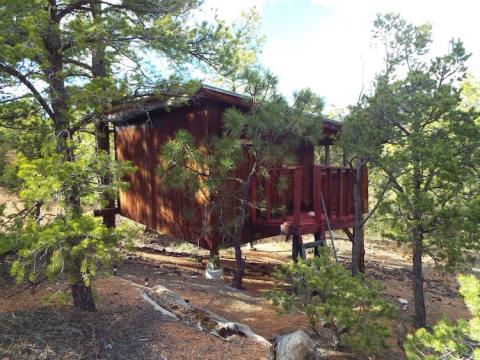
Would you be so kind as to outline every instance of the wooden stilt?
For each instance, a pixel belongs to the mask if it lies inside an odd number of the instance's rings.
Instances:
[[[296,264],[298,260],[299,246],[299,236],[297,235],[293,235],[292,238],[292,259]]]
[[[314,255],[315,257],[319,256],[320,252],[320,248],[326,246],[325,232],[323,231],[319,232],[314,234],[314,238],[315,242],[321,241],[321,242],[320,246],[316,246],[314,249]]]
[[[303,245],[302,235],[299,235],[299,240],[300,254],[302,259],[305,260],[306,258],[306,250],[304,246]]]

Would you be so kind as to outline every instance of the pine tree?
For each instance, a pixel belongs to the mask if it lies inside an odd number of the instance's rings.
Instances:
[[[51,268],[46,272],[50,275],[63,272],[68,274],[75,306],[88,310],[95,310],[93,294],[90,279],[95,273],[95,262],[97,258],[107,259],[113,238],[117,238],[115,231],[107,231],[85,214],[84,202],[95,193],[104,193],[105,207],[110,205],[123,168],[101,152],[108,152],[108,127],[103,120],[106,112],[133,102],[139,104],[152,97],[176,97],[194,91],[196,84],[187,73],[194,67],[227,75],[239,68],[241,63],[254,57],[256,51],[255,30],[256,15],[252,12],[241,25],[231,27],[220,21],[199,23],[193,19],[202,2],[195,0],[136,0],[109,2],[93,0],[28,0],[24,1],[6,0],[0,6],[0,25],[2,29],[0,44],[1,124],[8,123],[8,117],[21,111],[25,99],[31,100],[40,111],[38,115],[48,119],[50,132],[46,139],[52,143],[51,153],[20,165],[20,176],[24,185],[20,195],[25,202],[41,202],[42,206],[55,202],[62,208],[43,223],[32,225],[26,217],[19,216],[14,226],[4,236],[10,239],[14,231],[19,233],[18,253],[22,259],[13,271],[19,279],[24,275],[33,277],[40,258]],[[154,68],[148,60],[150,56],[165,64],[162,69]],[[93,132],[96,136],[97,153],[88,150],[95,147],[88,137]],[[94,188],[90,182],[92,174],[102,181]],[[45,255],[39,258],[38,249],[43,250]],[[35,180],[42,180],[36,189]],[[8,106],[12,113],[4,109]],[[22,124],[21,118],[15,122]]]
[[[473,219],[478,213],[478,190],[474,183],[478,182],[477,167],[479,163],[479,127],[476,121],[478,114],[473,108],[465,108],[462,102],[461,82],[465,79],[467,54],[460,41],[451,41],[448,53],[432,59],[428,57],[428,46],[431,41],[431,26],[427,24],[418,26],[410,24],[397,15],[387,14],[376,18],[374,30],[374,36],[385,50],[385,69],[377,76],[372,94],[364,97],[355,112],[364,125],[360,134],[365,134],[376,142],[380,141],[380,151],[376,150],[371,162],[392,185],[380,209],[387,228],[386,235],[400,242],[407,243],[412,247],[413,267],[412,281],[415,305],[415,325],[420,328],[426,325],[426,316],[423,283],[422,257],[429,254],[437,263],[453,266],[465,259],[465,249],[478,249],[478,227]]]

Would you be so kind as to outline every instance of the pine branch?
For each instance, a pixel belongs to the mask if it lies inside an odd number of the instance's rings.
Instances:
[[[27,78],[26,76],[22,74],[13,67],[6,64],[0,63],[0,70],[16,78],[17,79],[28,88],[34,97],[39,103],[52,120],[55,119],[55,115],[53,111],[50,107],[45,99],[31,82]]]

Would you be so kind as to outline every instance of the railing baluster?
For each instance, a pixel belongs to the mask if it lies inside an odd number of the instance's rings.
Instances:
[[[339,168],[341,169],[338,169],[338,173],[337,184],[338,188],[337,211],[337,218],[343,216],[343,198],[344,184],[343,169]]]
[[[321,167],[319,166],[314,166],[313,179],[313,208],[315,215],[316,220],[321,223],[321,212],[322,214],[321,198],[320,196],[322,188],[321,187],[322,176],[321,175]]]
[[[287,191],[289,187],[289,177],[288,170],[287,172],[284,168],[280,169],[279,182],[279,184],[281,180],[286,182],[286,186],[282,191],[281,199],[282,203],[282,207],[284,207],[283,211],[282,212],[282,217],[283,221],[286,221],[287,217]]]
[[[332,212],[332,188],[333,190],[332,183],[332,171],[331,167],[326,167],[326,194],[324,191],[324,199],[326,203],[327,214],[329,218],[331,218]]]

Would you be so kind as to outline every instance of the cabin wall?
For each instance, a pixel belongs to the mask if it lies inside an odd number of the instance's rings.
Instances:
[[[118,160],[129,160],[138,169],[133,173],[125,176],[125,181],[130,183],[130,188],[119,193],[119,206],[120,214],[152,229],[179,239],[193,243],[207,249],[216,249],[224,241],[218,233],[206,237],[201,230],[208,224],[215,228],[219,221],[230,220],[236,215],[236,205],[222,214],[228,218],[220,219],[218,214],[206,214],[205,200],[191,197],[180,191],[165,189],[158,174],[158,167],[161,161],[162,146],[173,137],[178,130],[185,129],[191,133],[200,148],[209,136],[221,136],[223,114],[230,106],[221,102],[206,99],[192,105],[173,109],[169,112],[159,111],[150,113],[148,118],[140,118],[135,122],[115,125],[115,146]],[[296,155],[303,172],[302,187],[302,211],[310,211],[313,206],[313,182],[314,146],[303,144],[298,147]],[[243,160],[232,173],[233,176],[245,179],[253,164],[253,159],[246,155]],[[272,235],[268,233],[253,232],[248,223],[242,235],[243,242]],[[293,184],[284,196],[287,200],[293,197]],[[232,183],[230,191],[234,192],[239,190],[239,183]]]
[[[185,129],[189,131],[200,146],[208,135],[209,126],[220,128],[215,123],[220,122],[220,112],[207,104],[199,106],[192,106],[154,114],[150,114],[150,121],[115,127],[116,135],[116,148],[118,160],[130,160],[137,169],[134,173],[125,176],[125,181],[130,183],[130,188],[119,193],[120,214],[144,225],[148,228],[153,229],[171,236],[191,242],[206,248],[213,247],[212,239],[205,238],[200,232],[203,225],[205,208],[202,200],[190,197],[180,191],[164,189],[157,171],[161,160],[160,156],[163,144],[174,137],[176,132],[181,129]]]

